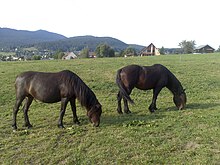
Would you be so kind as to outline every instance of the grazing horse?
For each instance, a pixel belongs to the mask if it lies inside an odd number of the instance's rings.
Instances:
[[[157,108],[156,107],[156,103],[157,97],[162,88],[166,87],[172,92],[173,96],[173,100],[175,104],[178,109],[184,109],[186,104],[186,96],[185,91],[182,86],[179,80],[164,66],[159,64],[156,64],[152,66],[129,65],[122,68],[117,71],[116,82],[119,88],[119,91],[117,97],[118,102],[118,106],[117,110],[119,114],[123,113],[121,109],[121,101],[123,97],[124,105],[124,112],[127,113],[131,113],[130,109],[129,111],[127,100],[128,101],[133,104],[133,100],[129,96],[132,91],[133,88],[135,87],[141,90],[148,90],[153,89],[153,97],[152,102],[149,107],[150,112],[154,112]]]
[[[100,123],[100,118],[102,111],[101,105],[93,92],[76,74],[68,70],[66,70],[59,72],[55,73],[35,72],[31,71],[25,72],[17,76],[15,83],[16,93],[16,102],[13,111],[13,123],[12,125],[13,129],[17,129],[16,118],[19,108],[22,103],[22,101],[26,98],[25,104],[23,108],[25,124],[28,128],[32,127],[29,121],[28,110],[34,98],[35,99],[45,103],[53,103],[61,101],[60,118],[59,116],[58,127],[64,128],[63,123],[63,117],[65,113],[66,107],[68,102],[70,102],[73,115],[73,122],[79,125],[79,121],[76,112],[76,107],[75,100],[78,99],[81,105],[87,109],[87,115],[94,126],[98,127]]]

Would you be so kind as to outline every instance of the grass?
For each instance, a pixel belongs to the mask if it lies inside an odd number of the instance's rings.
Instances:
[[[201,55],[176,55],[152,57],[116,58],[92,59],[80,59],[68,61],[39,61],[17,62],[0,62],[0,154],[1,155],[0,164],[109,164],[218,164],[220,160],[220,92],[220,54],[203,54]],[[69,104],[64,119],[64,125],[67,129],[61,129],[57,128],[60,103],[46,104],[38,102],[33,102],[30,108],[29,114],[30,120],[34,127],[28,130],[21,125],[24,123],[21,109],[18,114],[18,131],[13,132],[11,127],[12,117],[12,109],[15,99],[14,81],[17,74],[29,70],[54,72],[69,68],[81,77],[88,86],[92,89],[103,106],[103,113],[101,119],[101,124],[99,128],[95,128],[90,124],[86,115],[86,110],[77,103],[77,112],[81,125],[72,125],[72,116]],[[172,101],[172,95],[167,89],[163,89],[159,95],[157,105],[159,110],[151,115],[147,108],[151,101],[152,95],[152,91],[142,91],[134,89],[131,95],[135,102],[135,106],[129,105],[133,114],[125,115],[118,115],[116,111],[117,104],[116,99],[118,88],[115,84],[115,74],[118,69],[129,64],[151,65],[155,63],[160,63],[168,67],[176,76],[181,82],[186,89],[187,97],[187,110],[177,111]]]

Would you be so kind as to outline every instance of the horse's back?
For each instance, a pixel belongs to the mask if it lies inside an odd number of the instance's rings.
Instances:
[[[150,74],[153,73],[151,74],[159,73],[164,74],[168,71],[169,71],[166,67],[160,64],[155,64],[151,66],[147,66],[133,65],[129,65],[122,68],[120,69],[127,74],[134,74],[132,75],[139,73],[141,71],[142,71],[146,72]]]
[[[119,75],[117,76],[120,76],[121,81],[123,82],[126,87],[133,87],[137,82],[139,78],[139,73],[142,68],[140,67],[142,66],[136,65],[130,65],[126,66],[120,69],[118,72]]]
[[[49,81],[53,81],[64,79],[62,78],[70,77],[69,75],[74,73],[68,70],[64,70],[60,72],[42,72],[30,71],[24,72],[17,76],[15,83],[17,84],[18,83],[22,83],[29,84],[29,83],[34,81],[35,82],[39,81],[41,83],[48,83],[48,81],[51,82]],[[54,83],[56,82],[52,82]]]
[[[31,96],[40,101],[49,103],[56,102],[60,101],[61,97],[61,86],[63,91],[64,92],[68,92],[65,85],[63,85],[63,79],[65,79],[66,75],[64,74],[68,71],[63,71],[55,73],[45,72],[40,72],[29,71],[21,73],[19,76],[18,75],[15,82],[16,92],[17,97],[22,97]]]
[[[40,81],[42,83],[46,82],[43,80],[48,80],[50,76],[52,73],[37,72],[31,71],[26,71],[28,72],[24,72],[19,75],[16,77],[15,84],[17,88],[20,87],[24,87],[26,88],[30,86],[30,84],[34,82],[37,83],[36,81]]]
[[[168,79],[169,70],[164,66],[160,64],[155,64],[151,66],[129,65],[127,66],[121,68],[120,75],[123,82],[126,87],[131,87],[131,88],[135,87],[139,89],[146,90],[155,88],[157,86],[166,86]]]

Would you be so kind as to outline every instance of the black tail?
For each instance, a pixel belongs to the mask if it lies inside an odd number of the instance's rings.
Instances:
[[[121,93],[123,98],[130,102],[132,104],[134,104],[134,102],[130,97],[125,89],[125,87],[122,81],[121,82],[120,72],[121,74],[121,69],[117,71],[116,80],[116,82],[119,88],[120,93]]]

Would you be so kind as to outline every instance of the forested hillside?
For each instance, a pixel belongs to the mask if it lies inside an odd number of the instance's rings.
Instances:
[[[90,51],[94,51],[99,44],[106,44],[113,48],[116,51],[120,51],[126,49],[129,45],[137,50],[141,50],[144,46],[134,45],[130,45],[123,42],[117,39],[110,37],[106,37],[84,36],[80,36],[68,38],[62,35],[42,30],[34,31],[17,30],[13,29],[5,28],[0,28],[0,51],[4,50],[11,51],[18,47],[23,48],[34,47],[40,51],[44,50],[59,51],[57,50],[68,51],[80,51],[84,48],[89,48]]]
[[[43,30],[34,31],[18,30],[6,28],[0,28],[0,48],[5,48],[5,49],[9,48],[22,46],[27,45],[29,45],[41,42],[57,41],[58,40],[65,39],[66,37],[62,35],[50,32]]]
[[[128,47],[129,45],[117,39],[109,37],[103,37],[85,36],[76,36],[78,37],[73,37],[63,40],[51,42],[43,43],[36,44],[35,47],[36,47],[40,50],[48,49],[53,50],[74,51],[73,50],[79,51],[86,47],[87,47],[92,51],[94,51],[96,47],[100,44],[104,43],[111,46],[111,47],[117,51],[118,50],[122,50]]]

